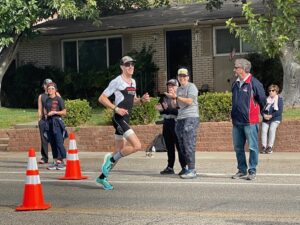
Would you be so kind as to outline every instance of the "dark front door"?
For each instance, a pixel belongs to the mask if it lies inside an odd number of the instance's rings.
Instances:
[[[187,67],[190,73],[190,79],[191,83],[193,81],[192,70],[192,55],[191,30],[177,30],[175,31],[167,31],[166,34],[167,57],[167,70],[168,80],[172,78],[176,78],[177,74],[177,71],[179,67]]]

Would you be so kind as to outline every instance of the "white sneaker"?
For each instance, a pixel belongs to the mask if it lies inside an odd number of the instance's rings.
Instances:
[[[183,179],[193,179],[197,177],[197,174],[195,170],[187,170],[186,173],[185,173],[179,176]]]
[[[59,170],[65,170],[66,168],[65,164],[64,163],[60,163],[59,165],[58,163],[56,169]]]
[[[49,170],[56,170],[57,166],[57,164],[53,162],[54,163],[49,164],[47,168]]]

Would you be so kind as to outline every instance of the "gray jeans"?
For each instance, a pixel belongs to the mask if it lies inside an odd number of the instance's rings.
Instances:
[[[280,122],[281,121],[276,121],[269,123],[262,122],[262,127],[261,136],[262,146],[266,148],[267,147],[273,147],[275,140],[277,127],[279,126]]]
[[[195,155],[196,145],[197,129],[199,125],[199,117],[190,117],[192,118],[178,119],[176,123],[175,129],[179,144],[180,148],[180,150],[185,157],[185,160],[188,167],[188,169],[194,170],[195,168]]]

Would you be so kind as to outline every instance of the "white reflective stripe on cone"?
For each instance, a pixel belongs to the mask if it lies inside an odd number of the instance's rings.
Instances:
[[[76,142],[75,140],[70,140],[69,145],[69,149],[73,150],[77,149]]]
[[[28,159],[27,170],[38,170],[36,159],[36,157],[29,157]]]
[[[79,160],[78,154],[68,154],[67,159],[68,160]]]
[[[29,175],[31,176],[26,176],[26,184],[40,184],[41,183],[40,178],[40,176],[38,175]]]

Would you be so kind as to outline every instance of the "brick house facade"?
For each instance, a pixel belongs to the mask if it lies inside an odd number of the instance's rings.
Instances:
[[[169,59],[167,53],[167,42],[166,33],[170,31],[177,31],[186,30],[190,31],[190,43],[191,51],[190,68],[192,72],[192,78],[199,90],[203,84],[208,85],[210,91],[225,91],[230,89],[230,82],[233,77],[232,69],[233,61],[228,59],[233,47],[225,46],[226,42],[222,38],[234,38],[234,35],[228,36],[229,32],[225,28],[225,21],[232,16],[241,21],[243,20],[241,6],[235,7],[230,3],[226,3],[222,9],[212,12],[207,11],[204,4],[187,5],[164,8],[154,9],[114,16],[101,18],[102,25],[98,27],[93,25],[90,21],[61,20],[57,19],[40,24],[35,27],[42,34],[34,39],[27,40],[23,40],[20,45],[16,57],[16,64],[19,66],[29,63],[34,63],[37,67],[52,66],[63,69],[64,68],[63,53],[64,41],[69,40],[85,40],[118,37],[122,38],[122,56],[133,49],[139,51],[143,45],[152,46],[155,51],[154,56],[154,62],[159,67],[158,76],[158,80],[156,90],[159,92],[165,92],[165,84],[168,78],[176,76],[176,74],[171,74],[168,65]],[[222,45],[219,54],[215,49],[217,44]],[[241,49],[236,55],[238,57],[244,53]],[[220,27],[222,32],[217,32]],[[261,10],[258,6],[256,10]],[[222,35],[221,39],[217,37]]]
[[[17,66],[19,66],[31,63],[39,67],[54,66],[58,68],[62,68],[61,55],[61,44],[57,37],[41,36],[34,39],[23,41],[19,48],[16,59],[17,63]],[[166,64],[167,64],[165,44],[164,39],[164,29],[154,29],[145,31],[137,32],[131,35],[130,39],[130,43],[127,41],[123,41],[125,49],[131,50],[134,49],[138,51],[142,49],[145,42],[147,46],[152,45],[155,50],[153,58],[154,58],[154,63],[159,67],[158,78],[158,85],[157,89],[162,92],[165,91],[165,85],[167,78],[167,71]],[[210,90],[214,90],[213,61],[213,56],[211,52],[206,52],[202,49],[204,45],[202,39],[204,33],[208,33],[212,32],[212,28],[201,28],[195,29],[191,26],[192,36],[195,36],[195,32],[200,36],[199,40],[192,39],[193,53],[192,61],[193,67],[193,81],[199,89],[204,84],[209,84]],[[157,35],[157,39],[154,40],[153,34]],[[210,47],[211,49],[211,41],[207,41]],[[188,27],[182,27],[182,29],[188,29]],[[85,37],[87,35],[83,35],[81,38]]]

